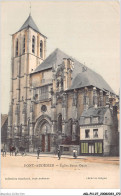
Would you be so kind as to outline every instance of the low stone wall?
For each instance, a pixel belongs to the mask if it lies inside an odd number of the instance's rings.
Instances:
[[[60,145],[60,150],[61,148],[62,155],[72,155],[73,157],[73,151],[74,149],[77,150],[77,155],[81,154],[80,153],[80,149],[79,145]]]

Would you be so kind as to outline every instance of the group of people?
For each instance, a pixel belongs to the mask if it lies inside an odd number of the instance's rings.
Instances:
[[[12,145],[9,147],[10,153],[10,157],[12,154],[12,157],[14,152],[16,157],[18,153],[21,152],[22,156],[25,154],[25,149],[26,148],[22,147],[19,148]],[[4,144],[2,150],[2,156],[5,157],[6,157],[6,151],[7,153],[6,144]],[[61,159],[62,152],[60,148],[57,148],[58,161],[59,160]],[[76,158],[77,158],[77,150],[75,149],[73,149],[73,157]],[[39,159],[41,150],[40,151],[40,147],[38,147],[37,152],[37,159]]]
[[[62,153],[59,147],[57,150],[58,160],[62,159],[61,158]],[[75,149],[73,149],[73,156],[76,160],[77,156],[77,150]],[[39,159],[40,153],[41,152],[40,147],[38,147],[37,152],[37,159]]]
[[[4,143],[2,150],[2,156],[5,157],[6,157],[6,153],[7,149],[6,151],[6,145]]]
[[[23,147],[20,147],[20,148],[13,146],[15,145],[10,145],[9,148],[10,156],[13,156],[15,154],[16,157],[19,152],[20,152],[22,156],[27,153],[25,153],[26,151],[27,150]],[[2,156],[5,157],[6,157],[6,155],[7,149],[6,144],[4,144],[1,151],[2,152]]]

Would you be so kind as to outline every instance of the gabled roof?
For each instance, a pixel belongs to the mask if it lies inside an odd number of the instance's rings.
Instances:
[[[88,86],[94,86],[104,91],[105,90],[106,90],[115,94],[114,92],[108,84],[103,78],[103,77],[98,74],[87,67],[72,57],[66,54],[59,49],[58,48],[48,56],[31,74],[35,74],[35,73],[48,69],[50,69],[54,66],[52,65],[57,66],[63,63],[63,58],[69,58],[73,60],[74,62],[74,69],[72,73],[72,85],[70,89],[67,90],[70,90],[80,88]],[[85,70],[83,73],[83,68],[85,68]]]
[[[6,114],[1,114],[1,128],[3,126],[6,121],[8,117],[8,115]]]
[[[36,72],[37,72],[47,69],[52,68],[53,65],[57,66],[61,64],[62,64],[63,60],[63,58],[70,58],[70,57],[59,49],[57,47],[57,49],[53,51],[55,52],[53,52],[39,65],[34,71],[33,73],[32,71],[32,74]]]

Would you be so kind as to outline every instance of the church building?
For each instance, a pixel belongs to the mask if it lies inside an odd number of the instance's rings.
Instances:
[[[30,152],[36,152],[37,148],[40,147],[42,153],[54,153],[59,146],[63,154],[72,154],[73,149],[77,149],[79,154],[98,154],[105,155],[105,149],[106,151],[106,155],[110,155],[113,144],[116,149],[117,139],[114,141],[111,135],[117,135],[118,131],[117,124],[113,126],[111,119],[117,119],[118,98],[114,92],[104,79],[100,75],[70,56],[58,49],[54,50],[46,59],[46,45],[47,37],[40,32],[30,14],[26,21],[18,31],[12,35],[12,47],[11,70],[11,80],[10,103],[8,117],[8,125],[7,138],[8,146],[12,144],[19,147],[23,146]],[[94,133],[94,137],[90,138],[89,130],[90,128],[95,129]],[[104,139],[104,133],[107,134],[107,145],[105,148]],[[105,122],[104,121],[106,117],[110,129],[104,126]],[[101,124],[103,127],[99,130],[100,134],[96,131]],[[93,149],[89,145],[96,145]],[[92,140],[98,140],[102,143],[97,142]],[[98,145],[100,146],[98,151]]]

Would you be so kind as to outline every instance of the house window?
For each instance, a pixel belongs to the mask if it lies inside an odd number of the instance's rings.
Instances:
[[[88,129],[86,130],[85,131],[85,138],[89,138],[91,136],[89,134],[90,130]]]
[[[98,129],[93,129],[93,136],[94,138],[98,138]]]
[[[98,117],[93,117],[92,119],[92,123],[98,123]]]
[[[25,36],[24,34],[23,43],[23,55],[25,52]]]
[[[32,39],[32,53],[35,53],[35,36],[33,36]]]
[[[95,153],[102,153],[103,152],[102,147],[102,142],[95,142]]]
[[[16,56],[18,56],[18,38],[16,41]]]
[[[81,143],[81,153],[88,153],[88,143]]]
[[[43,55],[43,41],[41,39],[40,44],[40,56],[42,59]]]
[[[85,124],[90,124],[90,118],[85,118]]]

